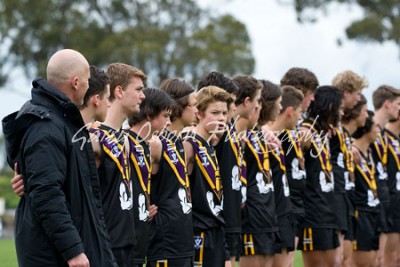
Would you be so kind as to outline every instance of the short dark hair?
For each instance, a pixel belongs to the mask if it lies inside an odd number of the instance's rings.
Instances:
[[[342,122],[346,123],[357,118],[360,115],[362,107],[365,105],[367,105],[367,100],[364,95],[361,95],[361,98],[353,108],[346,108],[344,109],[344,113],[342,118]]]
[[[397,98],[400,96],[400,90],[388,85],[380,85],[373,93],[373,105],[375,109],[376,110],[380,109],[385,101],[388,100],[392,102]]]
[[[317,88],[319,84],[318,80],[315,74],[307,69],[303,68],[294,67],[294,68],[289,69],[282,78],[280,82],[281,86],[286,85],[290,85],[300,89],[303,93],[305,96],[308,90],[309,91],[314,92]]]
[[[326,133],[330,129],[330,125],[337,127],[340,117],[340,107],[342,103],[342,98],[343,94],[339,89],[333,86],[320,86],[314,93],[314,101],[310,105],[308,111],[308,117],[314,118],[314,119],[318,117],[317,123]]]
[[[282,92],[279,86],[267,80],[260,80],[263,86],[261,93],[261,108],[258,122],[262,125],[271,120],[271,116],[273,111],[275,108],[275,103],[282,94]]]
[[[368,110],[368,116],[366,119],[364,126],[360,127],[358,127],[354,133],[352,135],[353,138],[358,139],[362,137],[364,135],[370,132],[374,124],[373,118],[374,116],[374,112],[370,110]]]
[[[161,82],[160,90],[164,91],[175,100],[174,104],[171,111],[171,121],[181,117],[183,110],[188,104],[189,95],[195,92],[195,91],[192,85],[182,80],[175,78],[172,79],[167,79]]]
[[[83,108],[87,107],[89,99],[94,95],[98,94],[101,98],[104,96],[106,86],[110,84],[110,80],[108,76],[104,71],[100,69],[95,66],[91,65],[90,70],[89,87],[84,97],[83,105],[80,107]]]
[[[257,93],[257,90],[261,90],[262,89],[262,85],[260,81],[253,77],[248,75],[245,75],[241,76],[236,76],[232,79],[236,84],[239,88],[239,89],[235,103],[237,105],[238,105],[242,104],[244,100],[248,97],[252,100],[253,100]]]
[[[282,100],[281,104],[282,106],[281,113],[282,113],[289,107],[291,107],[296,108],[300,106],[303,100],[304,96],[302,92],[298,89],[293,86],[287,85],[281,87],[282,93]]]
[[[239,90],[238,86],[228,77],[221,73],[216,71],[212,71],[202,78],[199,82],[197,87],[198,89],[199,90],[204,87],[212,85],[220,88],[223,89],[230,94],[237,95]]]
[[[135,114],[131,117],[128,120],[129,125],[132,126],[138,123],[147,119],[147,117],[153,118],[159,115],[162,111],[171,109],[175,101],[165,92],[161,90],[154,88],[145,88],[143,91],[145,98],[140,105],[140,112]]]

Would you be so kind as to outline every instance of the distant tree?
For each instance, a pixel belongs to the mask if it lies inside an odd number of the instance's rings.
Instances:
[[[345,29],[347,37],[354,40],[364,42],[376,42],[381,43],[389,41],[393,41],[398,46],[400,46],[400,0],[293,0],[294,2],[299,22],[309,21],[314,22],[316,21],[316,17],[306,11],[318,9],[324,9],[331,3],[335,2],[339,3],[357,5],[363,9],[364,13],[363,18],[354,21]]]
[[[254,70],[255,63],[250,46],[250,40],[245,25],[230,16],[214,16],[215,12],[200,8],[195,0],[113,0],[109,1],[99,0],[0,0],[0,41],[1,45],[0,56],[0,86],[6,82],[6,67],[21,67],[28,77],[45,74],[46,63],[50,55],[61,48],[72,48],[81,51],[88,59],[91,64],[102,66],[118,61],[134,65],[144,70],[149,76],[150,82],[156,85],[163,79],[176,76],[185,78],[189,81],[195,81],[206,72],[215,69],[230,75],[240,73],[251,74]]]

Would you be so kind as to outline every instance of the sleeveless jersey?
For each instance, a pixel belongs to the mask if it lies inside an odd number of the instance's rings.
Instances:
[[[376,170],[376,178],[378,196],[379,200],[383,203],[389,203],[389,191],[387,181],[388,176],[386,171],[387,167],[388,148],[387,145],[387,137],[384,131],[381,131],[376,140],[371,146],[372,155],[374,162]]]
[[[313,120],[308,119],[302,122],[302,126],[308,130],[311,135],[307,137],[311,139],[311,145],[309,149],[304,151],[306,174],[307,172],[305,195],[304,202],[305,216],[304,227],[321,228],[337,228],[337,220],[334,211],[334,205],[335,201],[334,194],[334,183],[332,175],[332,167],[330,157],[329,140],[327,135],[319,129],[317,124],[315,124]]]
[[[223,226],[225,223],[222,215],[223,207],[223,191],[218,162],[213,147],[210,146],[206,140],[196,134],[190,134],[184,139],[192,144],[194,151],[194,166],[191,175],[189,176],[190,180],[193,205],[193,227],[195,233],[208,230],[211,228]]]
[[[242,188],[242,170],[243,158],[240,142],[237,138],[237,134],[233,124],[229,124],[228,128],[215,148],[216,155],[218,160],[221,164],[219,165],[224,195],[224,207],[223,214],[225,221],[225,232],[236,233],[241,233],[241,210],[242,196],[241,192]]]
[[[269,149],[269,154],[270,166],[272,174],[272,179],[274,186],[274,190],[276,209],[276,213],[278,218],[285,215],[292,213],[292,209],[290,197],[290,192],[286,174],[286,169],[284,152],[281,147],[276,147],[270,151]]]
[[[101,125],[97,128],[91,128],[90,132],[98,137],[102,150],[102,159],[98,171],[100,188],[101,188],[102,201],[106,225],[109,232],[110,240],[112,249],[121,248],[128,246],[132,246],[135,244],[134,217],[132,209],[133,202],[132,199],[132,191],[133,187],[130,175],[129,157],[125,147],[126,136],[124,132],[117,131],[105,125]]]
[[[151,203],[158,206],[158,212],[152,221],[150,233],[151,240],[147,256],[149,261],[173,258],[177,258],[190,257],[194,255],[192,213],[192,206],[191,195],[189,185],[189,179],[187,175],[184,150],[181,139],[170,132],[165,130],[160,138],[162,145],[162,156],[159,165],[160,165],[158,173],[152,176],[151,189]]]
[[[375,176],[375,168],[370,151],[369,150],[368,155],[363,155],[360,151],[361,157],[360,162],[355,164],[355,189],[353,195],[353,199],[356,211],[357,210],[372,212],[379,212],[380,206],[380,202],[377,196],[377,186]]]
[[[400,205],[400,150],[399,141],[400,143],[399,137],[394,134],[388,130],[385,130],[388,138],[388,158],[387,162],[388,184],[390,197],[391,215],[397,222],[400,218],[400,211],[398,208]]]
[[[242,211],[242,233],[265,233],[278,231],[276,210],[275,205],[274,186],[271,177],[270,163],[264,137],[261,131],[257,131],[249,130],[247,136],[247,140],[244,153],[244,157],[247,164],[247,198],[246,203]]]
[[[346,133],[344,129],[340,126],[333,129],[334,133],[331,137],[329,141],[330,146],[331,158],[335,188],[335,193],[344,193],[348,190],[350,190],[354,187],[352,167],[351,146],[350,136]]]
[[[300,141],[298,137],[298,132],[295,130],[285,130],[279,135],[279,139],[281,142],[285,158],[286,175],[289,186],[291,203],[292,203],[292,213],[297,214],[304,215],[304,194],[306,183],[306,175],[304,163],[304,158],[302,150],[300,146]]]
[[[127,131],[129,140],[130,152],[131,175],[131,179],[133,186],[133,210],[135,218],[135,225],[136,243],[134,251],[134,259],[135,263],[144,263],[149,242],[149,232],[150,226],[148,209],[150,204],[151,167],[151,163],[149,147],[142,138],[132,131]]]

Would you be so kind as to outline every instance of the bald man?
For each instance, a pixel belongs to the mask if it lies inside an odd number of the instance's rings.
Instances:
[[[3,131],[5,136],[8,161],[11,167],[17,162],[24,181],[24,192],[16,212],[15,231],[15,241],[19,266],[86,266],[117,266],[111,251],[108,235],[105,226],[94,155],[90,142],[84,142],[90,139],[78,108],[82,105],[84,96],[88,88],[88,80],[90,76],[89,65],[84,56],[77,51],[66,49],[57,52],[50,58],[47,67],[47,80],[37,79],[33,81],[32,99],[25,103],[20,110],[9,115],[3,119]]]

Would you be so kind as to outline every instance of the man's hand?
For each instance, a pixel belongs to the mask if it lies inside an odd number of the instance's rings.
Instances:
[[[151,221],[157,213],[158,211],[158,207],[156,205],[152,204],[153,205],[150,205],[148,210],[149,212],[149,221]]]
[[[23,175],[18,173],[18,163],[15,163],[14,166],[14,176],[11,181],[11,185],[14,192],[14,193],[20,197],[21,197],[25,194],[24,193]]]
[[[84,253],[82,253],[74,257],[69,260],[68,261],[68,266],[71,267],[90,267],[90,265],[89,261],[87,257]]]

